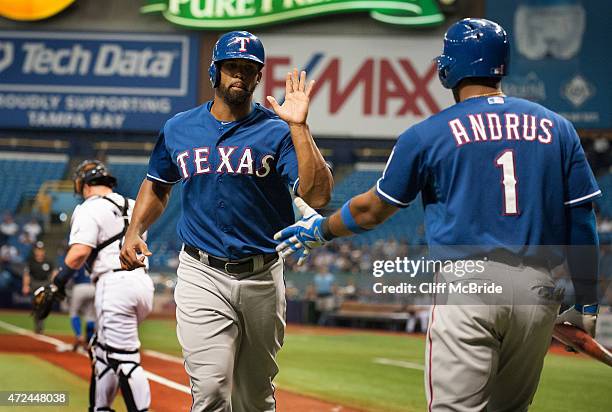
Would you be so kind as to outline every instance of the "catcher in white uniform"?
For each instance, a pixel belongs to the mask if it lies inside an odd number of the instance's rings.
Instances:
[[[119,254],[135,201],[124,197],[112,191],[117,179],[109,174],[104,164],[95,160],[86,160],[77,167],[74,177],[75,192],[85,198],[84,202],[75,208],[72,219],[68,251],[62,268],[51,284],[36,291],[34,315],[40,319],[47,316],[55,300],[63,300],[65,285],[82,266],[86,267],[96,285],[95,303],[97,326],[97,336],[91,349],[93,367],[90,391],[90,401],[89,412],[112,411],[111,405],[120,387],[128,412],[147,411],[150,404],[150,388],[143,369],[140,365],[138,325],[150,312],[152,308],[154,287],[145,267],[129,272],[120,269]]]

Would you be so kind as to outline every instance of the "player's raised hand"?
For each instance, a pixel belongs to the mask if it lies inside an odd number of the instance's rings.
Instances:
[[[311,249],[321,246],[328,241],[323,236],[321,226],[324,218],[307,204],[302,198],[296,197],[294,202],[302,215],[302,219],[290,226],[276,233],[273,239],[281,241],[276,248],[277,252],[284,258],[295,252],[301,252],[302,254],[298,260],[298,265],[300,265],[307,259]]]
[[[299,74],[296,67],[292,72],[288,72],[286,78],[286,92],[284,101],[281,106],[273,96],[267,96],[268,101],[278,116],[289,124],[305,124],[308,115],[310,95],[312,91],[315,82],[311,79],[307,84],[306,76],[306,72],[302,70]]]
[[[146,257],[148,257],[152,255],[143,239],[137,235],[129,235],[129,232],[125,238],[120,254],[121,269],[126,270],[132,270],[146,266],[144,262]],[[139,253],[143,256],[138,256]]]

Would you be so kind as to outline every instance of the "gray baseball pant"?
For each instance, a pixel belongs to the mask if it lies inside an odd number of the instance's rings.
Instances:
[[[94,321],[96,317],[95,306],[94,308],[95,292],[95,285],[91,283],[84,283],[80,284],[73,285],[70,301],[69,317],[84,316],[86,321]]]
[[[191,410],[199,412],[275,412],[274,386],[272,382],[279,369],[275,357],[283,344],[286,306],[282,259],[278,260],[267,265],[257,272],[234,276],[204,264],[182,251],[179,257],[178,277],[175,293],[178,340],[182,347],[186,371],[190,378],[193,401]]]
[[[485,272],[477,276],[451,280],[447,279],[448,283],[493,281],[503,286],[503,295],[496,297],[494,302],[489,295],[482,299],[460,296],[450,296],[445,304],[432,306],[426,344],[426,364],[425,383],[428,411],[441,412],[503,412],[527,411],[536,393],[544,358],[550,344],[553,326],[559,309],[559,300],[549,293],[555,286],[548,269],[523,266],[513,266],[503,263],[490,261],[485,264]],[[477,304],[487,300],[489,304]]]

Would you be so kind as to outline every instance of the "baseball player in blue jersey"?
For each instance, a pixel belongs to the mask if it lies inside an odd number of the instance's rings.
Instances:
[[[577,134],[570,122],[542,106],[503,94],[500,83],[508,68],[509,44],[506,32],[498,24],[482,19],[464,19],[451,26],[444,37],[444,53],[437,58],[439,77],[444,87],[452,90],[457,103],[407,130],[399,136],[382,176],[374,188],[349,200],[338,212],[325,219],[297,198],[303,219],[275,235],[280,242],[277,249],[283,256],[300,251],[302,260],[312,249],[336,237],[351,235],[372,229],[401,208],[408,206],[421,191],[423,200],[427,241],[439,258],[473,260],[489,257],[482,262],[483,272],[472,276],[473,281],[496,281],[503,285],[503,295],[491,305],[482,304],[482,300],[448,301],[446,305],[434,305],[427,337],[425,384],[429,411],[527,411],[535,393],[554,323],[571,323],[594,335],[597,310],[598,243],[592,201],[601,194],[587,162]],[[566,259],[576,291],[576,305],[558,317],[559,304],[549,270]],[[566,252],[552,245],[570,245]],[[460,281],[451,274],[446,281]]]
[[[73,285],[70,296],[70,302],[69,313],[71,326],[75,336],[75,342],[73,345],[73,351],[80,349],[85,349],[90,341],[95,331],[95,310],[94,306],[95,294],[95,286],[83,266],[77,273],[72,280]],[[81,315],[84,317],[86,324],[85,336],[83,336]]]
[[[132,269],[143,265],[137,253],[150,254],[140,235],[162,214],[173,184],[180,182],[182,186],[182,213],[176,230],[184,244],[180,256],[175,293],[178,338],[182,348],[193,397],[192,411],[275,411],[273,378],[279,370],[274,357],[282,345],[285,325],[285,306],[283,265],[275,249],[274,233],[294,222],[290,191],[298,194],[314,207],[324,206],[329,200],[332,183],[331,174],[310,133],[306,121],[313,82],[306,83],[306,74],[295,71],[287,74],[285,100],[281,106],[273,97],[267,97],[275,112],[252,102],[252,94],[260,80],[265,60],[263,45],[257,37],[245,31],[234,31],[221,36],[215,46],[209,73],[215,95],[213,100],[193,109],[176,115],[165,123],[151,156],[147,177],[140,188],[135,210],[121,255],[122,267]]]

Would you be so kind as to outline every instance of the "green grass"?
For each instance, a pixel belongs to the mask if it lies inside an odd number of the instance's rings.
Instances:
[[[424,339],[409,336],[381,335],[366,333],[326,336],[301,333],[287,333],[283,350],[279,354],[280,372],[276,380],[279,387],[338,403],[378,412],[414,412],[426,410],[422,371],[373,363],[372,359],[378,357],[406,361],[422,365],[424,357]],[[609,411],[612,404],[611,369],[597,362],[580,357],[564,356],[549,354],[546,359],[541,381],[531,412],[587,411],[592,412]],[[176,339],[174,320],[146,320],[141,327],[141,339],[145,348],[180,356],[180,348]],[[67,316],[53,315],[47,322],[47,334],[71,334]],[[25,314],[0,312],[0,319],[30,329],[31,321]],[[0,357],[0,373],[5,369],[4,359]],[[0,379],[0,387],[4,387]]]
[[[549,355],[545,359],[545,363],[539,387],[531,411],[539,412],[558,411],[574,411],[609,412],[612,408],[612,369],[596,361],[575,356]]]
[[[150,319],[152,320],[147,320],[140,325],[139,331],[142,343],[145,348],[178,356],[182,356],[181,349],[176,336],[176,324],[174,320],[166,320]]]
[[[88,404],[88,382],[69,372],[60,367],[55,366],[35,356],[15,354],[0,354],[0,388],[4,391],[61,391],[68,392],[69,398],[69,405],[60,407],[62,411],[77,412],[87,410]],[[13,406],[0,406],[0,411],[13,412],[17,410],[25,410],[35,412],[49,412],[55,408],[48,406],[32,406],[17,408]],[[113,406],[119,411],[125,411],[120,398]]]
[[[424,357],[423,340],[409,337],[363,334],[324,336],[299,334],[295,335],[288,334],[283,349],[279,354],[280,372],[277,380],[279,387],[313,395],[319,398],[374,411],[415,411],[424,409],[423,371],[408,369],[374,363],[373,358],[385,358],[422,364]]]
[[[53,314],[45,320],[44,324],[45,326],[44,333],[51,335],[72,335],[72,331],[70,325],[70,321],[68,315],[57,315]],[[32,319],[27,312],[0,311],[0,320],[4,321],[28,330],[33,330],[33,323]],[[5,331],[0,327],[0,333]]]

